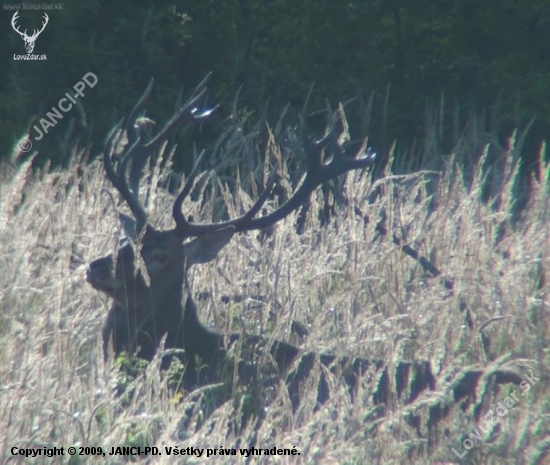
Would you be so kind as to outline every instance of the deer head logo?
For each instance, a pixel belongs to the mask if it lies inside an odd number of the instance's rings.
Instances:
[[[45,21],[43,22],[42,27],[39,31],[35,30],[32,36],[27,36],[26,31],[22,33],[16,25],[16,21],[18,17],[18,11],[16,11],[12,18],[11,24],[14,30],[20,34],[23,39],[25,43],[25,47],[28,54],[31,54],[33,51],[36,39],[45,28],[49,20],[48,14],[44,13],[44,17]]]

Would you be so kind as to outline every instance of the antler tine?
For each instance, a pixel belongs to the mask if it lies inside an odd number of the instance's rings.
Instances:
[[[178,112],[159,132],[152,140],[143,146],[144,150],[150,153],[156,152],[164,142],[167,139],[182,125],[192,120],[198,121],[206,118],[217,109],[217,106],[209,110],[206,110],[199,114],[197,114],[197,110],[194,106],[198,100],[202,98],[206,92],[207,88],[206,86],[212,73],[210,71],[207,75],[195,89],[188,101]]]
[[[189,121],[203,119],[210,115],[218,107],[215,107],[200,114],[196,114],[197,109],[192,106],[206,93],[206,85],[211,74],[210,72],[195,89],[192,94],[189,100],[177,113],[158,133],[152,140],[144,144],[140,144],[140,134],[141,130],[136,123],[139,113],[147,101],[153,88],[154,79],[151,80],[146,90],[130,114],[126,128],[128,132],[129,143],[130,147],[127,151],[123,160],[125,170],[130,158],[136,159],[135,163],[139,163],[143,164],[147,157],[159,151],[161,147],[170,136],[178,129]]]
[[[139,142],[139,140],[135,141],[121,160],[119,160],[116,172],[113,165],[112,154],[114,144],[120,140],[123,135],[120,131],[124,122],[123,118],[115,127],[112,132],[105,147],[103,157],[104,168],[109,179],[113,185],[119,192],[130,208],[136,220],[136,231],[141,231],[147,222],[148,216],[138,199],[132,194],[129,188],[125,173],[130,154]]]
[[[326,133],[319,141],[312,141],[307,134],[307,126],[303,115],[300,115],[300,135],[302,139],[307,159],[307,174],[312,173],[317,174],[323,163],[322,156],[322,152],[330,140],[334,138],[335,124],[335,116],[328,101],[326,103],[327,120]]]
[[[266,188],[254,205],[242,216],[233,220],[210,224],[194,224],[185,219],[182,213],[178,220],[176,230],[181,238],[192,237],[211,232],[220,231],[225,229],[232,228],[237,232],[252,229],[259,229],[257,228],[246,228],[245,225],[249,224],[260,210],[274,188],[276,175],[272,175],[269,180]]]
[[[174,220],[175,220],[177,227],[176,229],[184,234],[187,222],[181,210],[182,205],[184,200],[190,192],[193,186],[195,178],[196,178],[200,164],[206,151],[202,150],[198,157],[188,178],[182,190],[178,195],[174,203],[172,211]]]
[[[119,140],[120,136],[120,130],[124,122],[124,117],[115,126],[111,132],[107,141],[104,151],[103,156],[104,168],[109,179],[114,186],[117,187],[118,181],[116,173],[112,164],[112,152],[115,139]]]
[[[337,177],[346,172],[371,166],[374,162],[374,155],[368,152],[359,158],[350,158],[345,155],[340,144],[335,135],[336,112],[333,113],[329,103],[327,101],[327,122],[328,130],[326,135],[320,140],[316,142],[311,141],[314,147],[310,145],[311,159],[308,155],[308,162],[317,164],[317,168],[319,171],[318,185],[331,179]],[[330,146],[333,153],[331,159],[324,163],[322,160],[322,151],[326,146]],[[305,135],[305,140],[309,139],[303,131],[303,138]],[[307,152],[307,142],[305,142]]]
[[[140,139],[140,130],[135,124],[139,114],[148,100],[153,88],[154,79],[151,79],[145,91],[131,112],[127,119],[122,119],[115,127],[109,139],[106,147],[104,151],[104,165],[107,175],[111,182],[121,195],[128,205],[134,216],[136,221],[136,231],[139,232],[144,228],[148,220],[148,216],[145,210],[139,201],[137,192],[131,193],[126,176],[126,169],[129,162],[138,150]],[[115,171],[112,158],[113,154],[113,146],[120,141],[123,136],[121,129],[124,125],[128,143],[121,158],[117,163],[117,170]]]
[[[182,239],[200,235],[205,233],[217,231],[231,227],[235,228],[238,224],[248,222],[252,220],[260,210],[272,191],[275,185],[277,174],[272,174],[266,185],[265,189],[253,206],[243,215],[236,219],[218,223],[210,224],[195,224],[188,221],[183,214],[181,208],[184,200],[190,192],[197,174],[199,166],[205,152],[202,151],[197,160],[182,190],[175,201],[173,208],[173,216],[176,223],[176,231]]]
[[[129,144],[134,144],[135,141],[139,140],[140,130],[135,124],[139,114],[147,102],[149,98],[153,88],[154,82],[154,78],[152,78],[149,83],[144,93],[136,105],[133,109],[128,118],[126,129],[128,136]]]

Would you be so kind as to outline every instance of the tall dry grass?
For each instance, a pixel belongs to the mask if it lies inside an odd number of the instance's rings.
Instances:
[[[28,164],[15,169],[4,164],[0,190],[0,447],[3,462],[11,461],[11,448],[82,445],[102,447],[144,445],[214,448],[223,447],[297,447],[300,457],[255,457],[251,463],[426,463],[459,461],[450,448],[465,452],[462,442],[478,426],[471,413],[455,407],[435,432],[413,430],[403,419],[407,411],[425,412],[428,405],[447,395],[445,379],[472,365],[492,370],[500,366],[512,366],[524,374],[532,369],[541,378],[497,424],[488,428],[464,457],[461,463],[548,463],[550,408],[547,394],[550,243],[550,166],[540,157],[539,175],[532,179],[530,200],[514,221],[514,188],[518,176],[511,142],[508,157],[487,196],[486,168],[482,159],[474,173],[465,173],[451,159],[444,171],[395,176],[389,170],[378,181],[358,172],[348,176],[344,189],[350,205],[340,208],[330,225],[320,228],[317,212],[322,200],[315,194],[303,234],[296,234],[296,213],[282,222],[262,244],[257,233],[236,236],[214,263],[191,269],[193,293],[211,296],[199,302],[202,321],[218,330],[254,333],[297,342],[290,329],[294,320],[304,323],[310,334],[301,344],[305,350],[383,359],[391,365],[399,360],[430,359],[438,376],[438,392],[425,392],[411,407],[395,403],[381,419],[369,420],[377,407],[368,404],[369,385],[365,385],[353,404],[340,380],[331,378],[332,398],[322,409],[313,409],[316,394],[313,380],[299,409],[293,413],[283,387],[267,397],[254,398],[265,417],[261,423],[250,422],[243,431],[235,431],[233,419],[243,404],[230,400],[207,415],[213,393],[209,387],[185,395],[170,388],[157,360],[132,382],[133,397],[115,395],[121,374],[113,362],[103,363],[100,333],[110,302],[85,283],[87,263],[114,250],[121,231],[114,212],[100,189],[110,188],[98,163],[81,167],[77,157],[68,170],[33,173]],[[390,240],[376,233],[375,224],[383,215],[389,228],[441,268],[442,276],[432,277]],[[171,195],[157,187],[149,206],[155,226],[170,228]],[[484,412],[494,408],[517,387],[507,387],[494,394],[483,382],[479,391],[486,391]],[[208,220],[212,204],[188,201],[184,208],[196,218]],[[70,463],[123,463],[124,457],[108,456],[99,460],[89,457],[74,457]],[[217,463],[245,463],[246,457],[215,457]],[[234,202],[248,206],[251,200],[241,191]],[[178,458],[181,463],[206,463],[204,458]],[[155,463],[174,462],[164,454],[151,460]],[[31,463],[59,463],[59,459],[40,459]],[[224,303],[221,296],[245,296]],[[452,292],[445,285],[445,280],[453,283]],[[357,210],[371,218],[367,223]]]

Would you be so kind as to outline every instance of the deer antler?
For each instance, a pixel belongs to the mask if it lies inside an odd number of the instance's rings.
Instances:
[[[177,225],[177,231],[182,238],[196,236],[234,226],[236,232],[248,231],[266,228],[283,219],[300,206],[319,185],[346,172],[372,166],[375,160],[375,154],[369,151],[359,158],[350,158],[345,155],[335,133],[336,113],[333,113],[331,108],[327,103],[328,125],[328,130],[325,136],[319,141],[313,141],[306,135],[306,127],[303,117],[301,123],[301,134],[307,156],[307,170],[304,178],[300,186],[286,203],[272,213],[259,218],[255,218],[272,191],[275,184],[276,175],[273,175],[267,183],[264,191],[252,208],[241,217],[223,222],[211,224],[194,224],[185,219],[181,211],[181,207],[193,184],[195,173],[193,172],[183,189],[178,196],[173,208],[173,215]],[[327,146],[331,148],[333,155],[331,159],[323,162],[323,152]]]
[[[216,108],[198,114],[195,104],[206,93],[206,84],[211,74],[208,74],[194,91],[190,99],[160,131],[154,138],[147,143],[143,143],[141,136],[141,125],[137,124],[139,119],[139,115],[144,107],[152,91],[154,80],[151,80],[144,93],[130,114],[125,124],[124,118],[116,125],[109,138],[103,153],[103,159],[105,170],[109,179],[129,206],[136,220],[136,230],[138,234],[147,224],[148,216],[146,211],[140,202],[136,186],[132,192],[126,174],[129,161],[140,163],[159,151],[164,141],[183,125],[190,121],[200,120],[209,116]],[[121,144],[126,134],[127,143],[121,154],[115,154],[115,148]],[[116,170],[113,164],[113,158],[117,161]],[[124,130],[120,129],[124,126]]]
[[[182,204],[191,191],[195,179],[202,155],[197,162],[182,190],[177,197],[173,206],[173,216],[176,223],[176,232],[181,239],[197,236],[230,228],[237,232],[247,231],[266,228],[283,219],[302,204],[319,185],[346,172],[372,166],[375,159],[374,155],[368,152],[359,158],[350,158],[344,154],[342,147],[335,134],[337,115],[327,103],[327,133],[321,140],[314,141],[307,136],[305,121],[301,121],[301,133],[307,158],[307,170],[302,182],[290,199],[281,207],[265,216],[255,218],[271,194],[276,182],[276,173],[267,181],[265,189],[251,209],[240,217],[232,220],[209,224],[196,224],[187,220],[182,212]],[[186,123],[203,119],[209,116],[216,108],[199,113],[195,105],[205,93],[210,73],[196,88],[188,101],[151,141],[146,143],[142,142],[140,126],[137,122],[141,111],[149,98],[153,84],[152,80],[131,113],[122,132],[124,120],[119,123],[112,132],[104,151],[104,165],[108,177],[127,203],[137,221],[136,230],[138,234],[147,224],[147,213],[139,201],[137,187],[130,188],[126,174],[128,162],[139,163],[159,150],[169,136]],[[121,154],[114,154],[116,146],[120,145],[123,135],[127,135],[127,144]],[[324,161],[323,152],[329,147],[333,154],[330,160]],[[113,159],[117,159],[117,170],[113,165]]]

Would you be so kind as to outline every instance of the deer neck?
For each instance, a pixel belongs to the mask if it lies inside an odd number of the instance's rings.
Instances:
[[[196,305],[192,297],[187,281],[185,291],[186,293],[183,323],[185,352],[191,357],[199,356],[204,359],[210,358],[212,353],[220,345],[220,335],[209,330],[200,322]]]
[[[183,322],[182,293],[182,285],[183,275],[179,276],[176,270],[165,273],[168,278],[152,282],[148,289],[144,283],[143,288],[148,290],[136,296],[134,312],[128,312],[131,319],[134,318],[139,326],[138,330],[142,330],[155,335],[155,339],[160,339],[165,333],[176,334]]]

